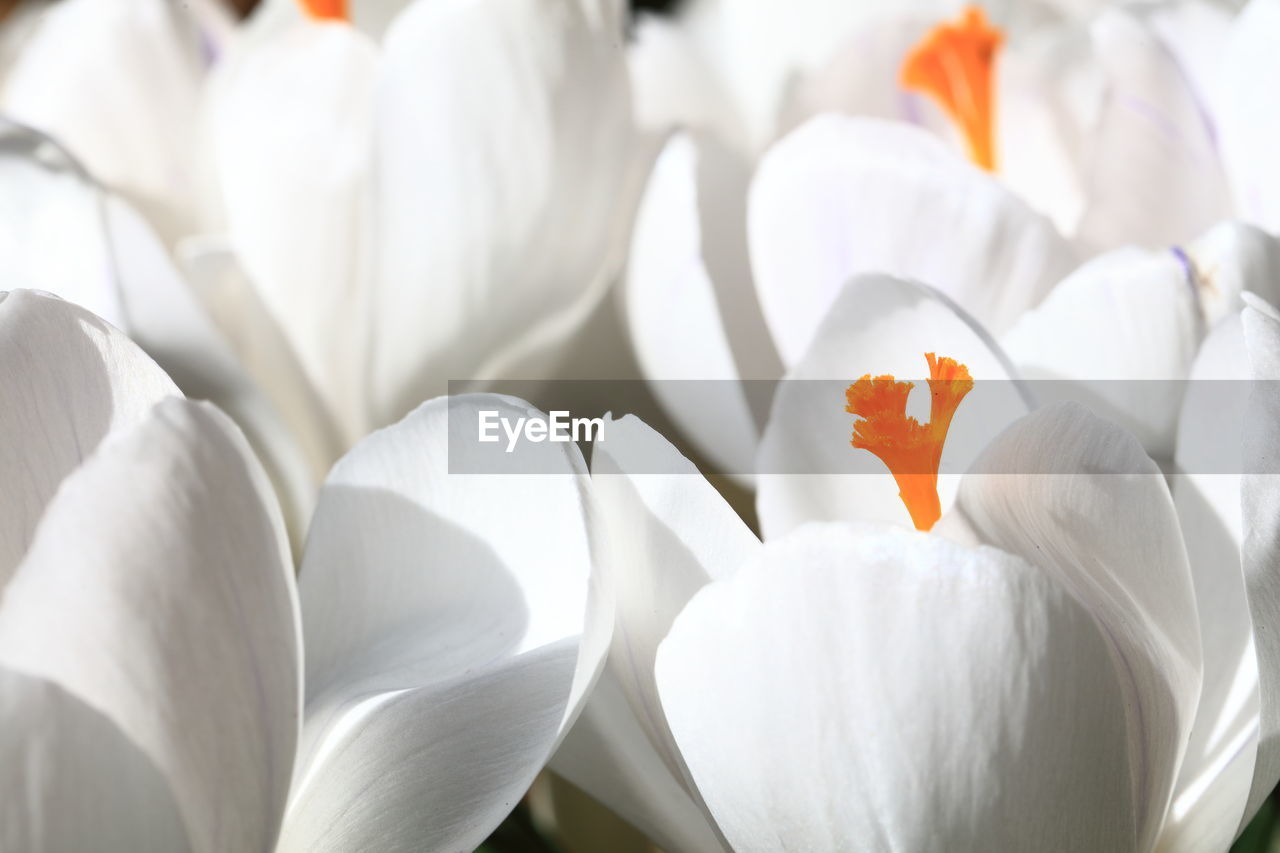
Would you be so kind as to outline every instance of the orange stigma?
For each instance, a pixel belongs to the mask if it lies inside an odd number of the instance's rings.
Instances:
[[[995,171],[996,161],[993,135],[994,115],[994,96],[993,73],[997,51],[1003,40],[1003,32],[989,25],[980,7],[968,6],[957,20],[942,23],[934,27],[909,53],[901,65],[900,80],[902,87],[925,94],[935,100],[963,133],[968,145],[970,158],[983,169]]]
[[[936,358],[934,353],[925,353],[930,370],[931,409],[929,422],[923,425],[905,413],[906,402],[915,383],[895,380],[890,374],[877,377],[865,375],[846,389],[846,411],[861,418],[853,424],[852,447],[871,451],[888,467],[898,485],[901,498],[918,530],[929,531],[942,515],[937,490],[937,480],[944,442],[954,415],[961,401],[973,387],[974,382],[966,366],[946,357]]]
[[[304,11],[312,20],[330,20],[345,21],[349,20],[347,9],[347,0],[297,0]]]

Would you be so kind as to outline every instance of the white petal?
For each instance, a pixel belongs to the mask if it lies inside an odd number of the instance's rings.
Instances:
[[[1195,714],[1201,683],[1201,651],[1193,584],[1174,507],[1162,475],[1132,435],[1075,404],[1058,404],[1041,409],[1014,424],[990,446],[963,481],[956,503],[982,542],[1013,552],[1053,577],[1082,602],[1100,623],[1126,679],[1126,709],[1134,735],[1127,747],[1134,772],[1133,789],[1140,818],[1137,849],[1148,849],[1160,827]]]
[[[0,120],[0,184],[5,188],[0,198],[0,278],[6,289],[29,288],[51,292],[82,306],[115,326],[125,326],[121,296],[111,273],[110,251],[101,226],[101,210],[97,194],[89,191],[77,164],[49,138],[34,131]]]
[[[1243,307],[1241,296],[1246,290],[1273,304],[1280,302],[1280,240],[1256,227],[1236,222],[1223,222],[1185,246],[1207,325],[1211,328],[1228,316],[1236,316]]]
[[[168,781],[194,851],[268,850],[276,836],[288,789],[296,741],[300,698],[297,604],[283,526],[264,474],[231,421],[209,405],[169,398],[131,431],[109,440],[65,482],[48,509],[29,552],[0,600],[0,664],[49,680],[103,713],[149,758]]]
[[[1062,234],[1074,234],[1085,203],[1084,158],[1103,95],[1104,80],[1086,35],[1078,27],[1047,27],[1026,39],[1008,39],[997,60],[995,123],[999,178],[1034,209],[1051,218]]]
[[[348,445],[367,431],[364,394],[369,306],[361,296],[369,288],[371,237],[368,227],[374,92],[378,63],[377,46],[348,24],[305,22],[248,45],[219,65],[211,84],[213,143],[232,247],[266,307],[298,356],[309,380],[339,418]]]
[[[655,165],[637,215],[630,252],[625,293],[628,325],[639,363],[664,411],[721,470],[739,475],[752,472],[759,430],[740,378],[771,379],[781,372],[770,350],[756,300],[745,245],[746,166],[731,152],[706,144],[700,148],[691,137],[677,136],[669,142]],[[705,178],[708,171],[735,171],[737,180],[712,184]],[[730,332],[735,330],[742,345],[734,351]]]
[[[509,0],[480,3],[450,1],[413,4],[388,31],[377,100],[375,222],[379,237],[372,393],[376,422],[392,421],[426,397],[444,391],[444,379],[488,378],[490,361],[502,360],[510,350],[534,352],[559,345],[595,306],[616,269],[623,218],[631,215],[629,106],[618,19],[594,0],[556,0],[548,5]],[[507,365],[527,377],[527,364]]]
[[[0,730],[0,848],[40,853],[90,849],[112,853],[184,853],[191,848],[171,791],[153,763],[106,717],[56,686],[36,678],[0,669],[0,717],[6,722]]]
[[[861,376],[890,374],[917,385],[907,411],[924,422],[929,418],[926,353],[932,352],[964,363],[978,382],[959,407],[949,431],[940,467],[939,492],[944,513],[954,499],[959,478],[990,440],[1027,411],[1028,403],[1001,351],[969,317],[929,287],[880,275],[864,275],[848,283],[823,321],[808,350],[777,389],[761,448],[756,503],[765,539],[775,538],[809,520],[877,520],[912,525],[892,476],[875,455],[849,446],[855,417],[846,411],[845,388]]]
[[[729,576],[758,550],[759,541],[712,486],[664,438],[632,416],[607,423],[604,441],[593,445],[592,481],[600,503],[617,597],[616,630],[610,664],[639,722],[675,778],[684,779],[684,772],[661,710],[653,678],[653,658],[672,621],[694,593],[712,579]]]
[[[0,481],[4,482],[5,503],[0,516],[0,589],[9,580],[31,543],[38,524],[61,482],[112,433],[129,429],[145,419],[156,401],[181,393],[160,368],[126,337],[84,309],[45,294],[22,290],[0,295],[0,399],[7,401],[0,408]]]
[[[627,58],[636,122],[642,128],[659,133],[682,127],[711,133],[726,142],[744,139],[746,134],[732,101],[728,96],[714,70],[687,28],[664,16],[646,16],[636,19]],[[741,147],[734,148],[741,155]]]
[[[1088,262],[1057,285],[1037,308],[1029,311],[1000,341],[1022,375],[1029,380],[1048,380],[1037,385],[1044,399],[1077,399],[1133,431],[1153,457],[1171,458],[1183,385],[1177,381],[1187,377],[1204,329],[1194,274],[1184,255],[1173,251],[1148,252],[1131,248],[1113,251]]]
[[[254,384],[260,373],[249,373],[249,362],[237,358],[246,348],[243,342],[233,351],[195,281],[189,285],[141,217],[118,198],[105,194],[101,199],[105,232],[111,247],[114,272],[122,296],[128,333],[161,365],[190,396],[213,401],[235,419],[262,458],[286,512],[291,536],[300,544],[322,474],[336,455],[331,425],[318,404],[300,411],[286,405],[305,395],[305,384],[287,371],[290,364],[282,357],[272,364],[278,385]],[[261,328],[247,325],[235,331],[241,337],[254,338],[247,349],[259,348],[256,359],[261,362],[277,354],[269,349],[272,337],[255,337]],[[275,394],[281,385],[289,388],[283,393]]]
[[[998,335],[1035,302],[1071,267],[1070,251],[1049,222],[1033,212],[988,175],[965,162],[921,129],[874,120],[826,116],[812,120],[771,149],[762,161],[751,190],[748,225],[752,265],[766,320],[785,363],[793,365],[803,352],[827,309],[850,276],[863,272],[882,272],[936,286]]]
[[[601,675],[584,710],[552,760],[551,768],[639,829],[660,848],[673,853],[723,850],[713,825],[683,784],[668,768],[646,734],[616,676],[607,668]]]
[[[1204,663],[1204,679],[1195,721],[1160,844],[1161,851],[1193,851],[1227,848],[1236,835],[1251,787],[1258,742],[1259,692],[1253,627],[1240,560],[1241,522],[1240,425],[1244,422],[1248,393],[1248,364],[1239,314],[1222,322],[1204,342],[1193,366],[1179,424],[1176,461],[1178,471],[1171,483],[1194,581]]]
[[[322,492],[300,575],[307,662],[307,703],[304,742],[283,844],[286,849],[325,850],[367,849],[376,839],[397,838],[416,849],[472,849],[510,811],[549,756],[603,662],[612,623],[597,618],[613,606],[594,571],[584,467],[575,445],[522,442],[508,455],[504,443],[477,444],[478,413],[488,410],[510,419],[540,415],[524,403],[493,395],[431,400],[398,424],[367,437],[336,465]]]
[[[1038,568],[993,549],[971,549],[913,531],[831,523],[811,526],[766,546],[761,560],[728,581],[709,585],[690,602],[659,651],[658,678],[664,709],[700,790],[733,849],[746,852],[785,849],[907,851],[1062,850],[1131,851],[1137,831],[1121,682],[1099,628],[1087,611]]]
[[[1253,384],[1243,423],[1243,483],[1241,493],[1243,528],[1243,568],[1254,625],[1261,695],[1261,726],[1253,786],[1244,817],[1249,820],[1280,778],[1280,657],[1280,634],[1276,629],[1280,615],[1280,585],[1276,568],[1280,553],[1280,444],[1276,426],[1280,425],[1280,316],[1274,307],[1254,300],[1243,313],[1243,325]]]
[[[47,132],[73,151],[100,179],[135,202],[170,241],[191,230],[195,221],[197,174],[191,153],[195,148],[199,91],[205,59],[197,30],[182,5],[159,0],[70,0],[56,4],[44,17],[6,80],[0,103],[8,116]]]
[[[1273,154],[1280,145],[1280,118],[1271,107],[1280,79],[1280,68],[1275,61],[1275,46],[1280,38],[1280,3],[1275,0],[1252,0],[1235,20],[1232,33],[1222,55],[1222,70],[1215,102],[1222,143],[1222,156],[1230,181],[1236,211],[1248,221],[1274,233],[1280,230],[1280,172]]]
[[[1151,27],[1134,15],[1113,7],[1102,14],[1093,27],[1095,53],[1109,80],[1107,98],[1092,138],[1087,173],[1087,204],[1076,238],[1093,251],[1134,243],[1152,248],[1185,242],[1228,214],[1230,206],[1210,119],[1172,53]]]

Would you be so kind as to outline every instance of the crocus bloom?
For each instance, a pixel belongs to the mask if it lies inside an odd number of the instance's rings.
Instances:
[[[1238,495],[1248,533],[1239,563],[1189,561],[1174,502],[1159,470],[1130,434],[1072,404],[1058,404],[1014,420],[984,447],[947,501],[936,532],[925,533],[793,509],[792,524],[778,524],[778,506],[762,500],[763,545],[668,443],[633,418],[613,423],[593,458],[593,482],[608,530],[619,605],[614,650],[592,706],[557,758],[561,769],[675,850],[800,848],[894,850],[1224,850],[1278,775],[1270,739],[1275,538],[1270,535],[1275,482],[1258,477]],[[1244,321],[1260,374],[1274,371],[1280,322],[1267,311],[1248,309]],[[1276,445],[1275,390],[1264,387],[1243,427],[1267,453]],[[842,433],[792,433],[827,452],[848,454],[849,414]],[[965,346],[965,331],[932,314],[946,344]],[[960,429],[967,399],[950,426]]]
[[[539,473],[451,477],[449,464],[471,465],[467,449],[449,431],[474,422],[477,407],[521,417],[528,408],[507,398],[474,397],[428,402],[398,424],[364,439],[334,467],[321,494],[299,580],[295,579],[279,510],[263,472],[233,422],[210,404],[190,402],[138,347],[84,309],[28,290],[0,294],[0,446],[6,503],[0,517],[0,798],[5,849],[143,851],[472,849],[510,812],[573,719],[602,659],[609,634],[609,604],[597,588],[582,459],[571,445],[528,445],[515,455]]]
[[[186,386],[225,407],[245,428],[278,484],[294,531],[304,526],[317,485],[335,459],[369,429],[393,422],[452,379],[486,379],[517,369],[527,378],[543,376],[613,282],[636,191],[630,180],[633,142],[618,3],[559,0],[550,7],[508,0],[437,3],[405,3],[379,40],[343,20],[322,20],[270,3],[218,61],[204,95],[208,146],[209,166],[226,221],[226,234],[184,235],[171,255],[118,194],[95,184],[74,148],[14,127],[23,145],[0,152],[1,180],[23,192],[6,195],[4,233],[22,234],[43,223],[42,241],[4,240],[0,265],[24,270],[14,284],[54,290],[95,286],[93,308],[117,321]],[[78,254],[92,274],[66,275],[67,255]],[[81,246],[77,253],[36,251],[52,242]],[[47,225],[58,217],[70,223],[62,234]],[[481,92],[491,107],[474,109]]]

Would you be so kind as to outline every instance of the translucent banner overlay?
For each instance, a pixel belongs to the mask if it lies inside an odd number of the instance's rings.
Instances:
[[[850,445],[858,415],[848,413],[846,393],[853,379],[836,380],[500,381],[484,383],[450,382],[449,473],[493,475],[562,473],[565,446],[575,442],[589,461],[593,448],[609,445],[617,420],[632,414],[651,426],[706,472],[741,477],[765,475],[883,475],[888,469],[876,453]],[[1280,442],[1268,450],[1265,435],[1280,425],[1268,421],[1280,407],[1280,381],[1266,380],[977,380],[955,408],[935,471],[929,453],[906,451],[897,462],[899,474],[963,475],[1010,425],[1034,410],[1074,404],[1125,429],[1167,473],[1210,475],[1280,474]],[[911,425],[894,428],[893,421],[912,417],[922,427],[930,423],[932,396],[926,379],[914,377],[903,415],[889,414],[885,433],[892,453],[911,444],[918,431]],[[666,451],[628,455],[629,474],[688,473]],[[1050,452],[1030,462],[1021,453],[1023,471],[986,467],[989,474],[1078,474]],[[501,402],[493,394],[528,402],[534,410]]]

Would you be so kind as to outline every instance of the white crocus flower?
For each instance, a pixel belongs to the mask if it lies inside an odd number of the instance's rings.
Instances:
[[[1237,497],[1255,526],[1241,561],[1188,560],[1175,507],[1163,475],[1130,434],[1072,404],[1059,404],[1019,418],[986,443],[943,502],[943,519],[931,534],[860,521],[849,509],[885,495],[907,517],[885,476],[834,477],[827,493],[808,495],[801,477],[771,475],[781,490],[758,505],[766,540],[762,544],[674,448],[633,418],[610,424],[592,459],[593,483],[608,526],[619,608],[610,666],[583,719],[557,756],[558,768],[674,850],[735,849],[1223,851],[1280,774],[1266,742],[1271,633],[1275,540],[1269,533],[1275,483],[1261,478]],[[921,289],[915,298],[877,307],[879,321],[845,306],[839,320],[877,325],[898,348],[880,348],[824,330],[807,358],[874,372],[926,339],[976,360],[976,375],[996,368],[974,329]],[[790,423],[796,454],[822,460],[861,453],[849,447],[849,414],[838,433],[796,411]],[[1255,355],[1270,363],[1280,348],[1280,324],[1246,313]],[[1260,451],[1275,446],[1275,413],[1259,410],[1243,421]],[[966,427],[966,397],[951,424],[952,439]],[[840,418],[839,396],[827,404]],[[1200,540],[1187,532],[1193,556]]]
[[[194,395],[213,399],[243,425],[282,493],[292,532],[304,530],[316,488],[335,459],[370,429],[393,422],[421,400],[445,390],[445,379],[482,379],[514,371],[538,379],[603,295],[616,271],[638,181],[629,180],[633,150],[618,5],[590,0],[558,0],[550,7],[518,0],[442,3],[405,3],[381,44],[343,21],[317,20],[274,7],[219,61],[208,93],[206,123],[229,234],[190,237],[170,256],[118,194],[97,186],[71,153],[21,127],[8,129],[0,158],[6,200],[0,266],[20,272],[10,283],[64,292],[119,323]],[[501,108],[475,110],[479,93]]]
[[[297,583],[275,500],[260,467],[233,423],[208,403],[191,403],[135,345],[84,309],[28,290],[0,295],[0,426],[6,503],[0,518],[0,848],[19,850],[201,851],[456,850],[475,847],[516,803],[571,721],[603,657],[611,623],[595,579],[584,464],[571,445],[531,445],[520,450],[522,471],[455,477],[449,467],[479,465],[475,452],[449,435],[483,406],[517,417],[529,409],[507,398],[478,397],[428,402],[402,422],[365,439],[335,466],[324,488]]]
[[[628,320],[641,365],[652,379],[723,379],[715,406],[673,398],[681,384],[656,382],[655,389],[676,420],[718,465],[736,473],[749,471],[762,422],[735,383],[740,379],[776,379],[792,371],[810,345],[816,330],[851,277],[879,271],[929,284],[954,301],[1006,347],[1016,373],[1035,379],[1106,380],[1184,379],[1199,343],[1219,319],[1239,307],[1239,292],[1248,289],[1274,299],[1280,270],[1280,243],[1251,225],[1223,223],[1178,248],[1120,248],[1079,263],[1081,256],[1048,221],[995,181],[919,129],[880,120],[829,115],[813,119],[769,150],[752,180],[745,231],[735,231],[715,205],[724,172],[683,139],[671,144],[658,161],[637,217],[627,285]],[[1178,400],[1176,394],[1157,407],[1116,400],[1114,410],[1157,456],[1170,457]],[[681,305],[678,323],[671,323],[672,305]],[[1123,393],[1134,388],[1116,383],[1111,390]],[[776,357],[761,340],[775,344]]]
[[[222,0],[191,0],[177,4],[166,0],[36,0],[21,3],[10,18],[0,23],[0,34],[9,48],[0,57],[0,115],[46,133],[70,150],[94,175],[142,211],[167,244],[207,226],[213,212],[206,197],[199,128],[202,93],[208,69],[234,35],[234,19]]]

